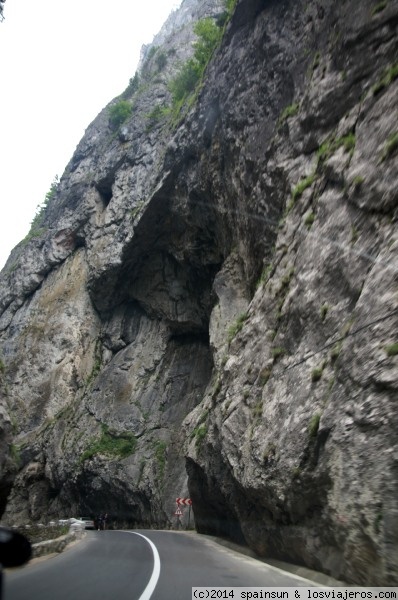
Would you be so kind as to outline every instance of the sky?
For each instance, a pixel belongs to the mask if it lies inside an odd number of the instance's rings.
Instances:
[[[28,234],[37,206],[42,203],[55,177],[61,176],[85,130],[106,104],[125,89],[136,70],[142,45],[150,43],[165,21],[170,12],[181,4],[181,0],[36,0],[6,0],[4,7],[4,20],[0,25],[0,199],[1,203],[0,232],[0,269],[3,267],[12,248]]]

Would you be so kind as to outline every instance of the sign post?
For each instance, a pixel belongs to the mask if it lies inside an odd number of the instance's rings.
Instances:
[[[190,498],[178,497],[176,499],[177,509],[175,513],[173,513],[177,516],[178,520],[178,524],[179,522],[180,517],[183,514],[180,508],[180,506],[187,506],[189,507],[188,514],[188,523],[187,527],[189,530],[190,526],[190,517],[191,511],[192,501]]]
[[[174,514],[177,518],[177,520],[176,524],[177,530],[180,530],[181,526],[181,523],[180,518],[183,514],[182,510],[181,510],[178,505],[177,508]]]

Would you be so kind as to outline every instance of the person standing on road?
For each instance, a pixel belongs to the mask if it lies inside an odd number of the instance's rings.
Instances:
[[[98,531],[99,531],[103,529],[102,514],[98,516],[97,521],[97,527]]]

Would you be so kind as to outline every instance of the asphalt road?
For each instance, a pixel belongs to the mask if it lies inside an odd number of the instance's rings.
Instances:
[[[220,546],[204,536],[181,532],[140,530],[134,532],[122,531],[88,532],[85,538],[62,554],[44,561],[6,572],[2,600],[191,600],[192,587],[199,586],[255,587],[268,586],[294,587],[303,586],[308,587],[309,582],[291,574],[280,571],[261,562]]]

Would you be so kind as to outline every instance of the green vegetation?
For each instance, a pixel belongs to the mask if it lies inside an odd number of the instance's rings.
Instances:
[[[322,305],[320,311],[321,320],[324,321],[327,315],[329,309],[329,305],[325,303],[325,304]]]
[[[274,359],[275,360],[282,356],[286,353],[285,349],[281,347],[276,347],[272,349],[271,354]]]
[[[9,450],[10,456],[16,467],[17,468],[19,469],[22,463],[20,451],[20,447],[14,444],[9,445]]]
[[[142,200],[137,203],[137,204],[132,210],[131,208],[130,215],[131,219],[134,220],[141,211],[145,204],[145,200]]]
[[[267,367],[265,367],[260,371],[259,376],[259,385],[264,386],[268,381],[272,373],[272,369]]]
[[[339,356],[341,352],[342,346],[342,342],[340,341],[341,342],[337,342],[333,347],[330,353],[330,358],[332,362],[335,362]]]
[[[237,2],[237,0],[225,0],[225,6],[227,13],[229,17],[232,16],[233,13],[235,9]]]
[[[110,107],[108,111],[110,127],[115,131],[119,128],[121,124],[127,120],[130,116],[132,112],[132,107],[131,103],[123,99],[118,102]]]
[[[149,123],[147,129],[147,131],[149,131],[153,129],[153,128],[156,124],[157,123],[163,119],[168,116],[169,112],[170,112],[168,108],[163,106],[157,105],[151,112],[146,115],[147,120],[148,119]]]
[[[319,52],[315,52],[317,53],[314,56],[314,58],[312,64],[312,70],[314,70],[318,67],[320,63],[320,59],[321,57]]]
[[[111,431],[107,425],[101,424],[102,433],[100,438],[92,440],[88,448],[83,453],[80,458],[80,463],[91,458],[97,454],[104,454],[108,456],[116,456],[124,458],[134,453],[137,443],[135,436],[131,432],[117,433]]]
[[[372,91],[374,95],[376,95],[389,86],[398,76],[398,62],[386,68],[384,74],[380,80],[372,87]]]
[[[261,400],[253,407],[253,416],[257,419],[261,418],[262,417],[263,409],[263,404]]]
[[[317,153],[318,161],[318,165],[322,164],[326,160],[339,148],[343,146],[346,152],[354,153],[353,152],[355,148],[356,141],[356,137],[354,133],[350,132],[344,136],[334,139],[329,139],[324,142],[318,149]]]
[[[202,424],[195,428],[193,432],[193,437],[197,438],[196,439],[196,446],[200,445],[205,437],[206,437],[208,429],[206,425]]]
[[[315,382],[319,381],[322,377],[323,372],[325,367],[325,363],[323,363],[318,367],[314,368],[311,373],[311,378],[313,382]]]
[[[356,141],[356,137],[354,133],[352,132],[351,132],[346,135],[342,137],[337,139],[336,142],[337,148],[341,146],[344,146],[345,151],[348,152],[352,152],[355,148]]]
[[[394,152],[398,149],[398,133],[396,132],[389,136],[383,150],[380,161],[382,162],[390,158]]]
[[[69,531],[69,525],[40,526],[36,524],[31,524],[27,530],[23,527],[18,528],[17,531],[26,537],[30,542],[32,544],[38,543],[43,541],[52,540],[67,534]]]
[[[196,446],[198,446],[203,440],[207,434],[208,428],[205,422],[206,422],[209,414],[209,410],[204,410],[199,419],[196,426],[190,435],[191,439],[196,438]]]
[[[360,176],[356,176],[353,180],[352,182],[355,188],[355,189],[359,189],[362,185],[364,182],[364,177]]]
[[[308,212],[304,220],[304,224],[308,227],[309,230],[311,228],[315,220],[315,214],[311,211],[309,212]]]
[[[299,478],[302,472],[302,470],[300,466],[297,466],[292,469],[292,475],[293,479],[295,479]]]
[[[44,221],[46,210],[51,201],[55,198],[59,185],[59,179],[57,175],[54,178],[49,190],[46,194],[43,202],[37,206],[34,218],[31,222],[31,226],[29,232],[25,238],[24,237],[23,244],[34,238],[39,237],[47,230],[44,226]]]
[[[157,52],[159,48],[159,46],[151,46],[151,47],[148,52],[148,54],[145,61],[146,63],[150,61],[155,55]]]
[[[316,437],[318,432],[321,415],[319,413],[315,413],[312,417],[308,426],[308,431],[311,438],[315,438]]]
[[[2,359],[0,357],[0,374],[4,373],[5,371],[5,365]]]
[[[220,379],[218,378],[212,391],[211,398],[214,404],[220,392],[222,387],[222,383]]]
[[[269,277],[272,270],[272,265],[267,265],[263,270],[256,284],[256,288],[260,287],[261,285],[267,281]]]
[[[222,36],[222,31],[221,27],[217,25],[215,21],[209,17],[197,22],[194,28],[194,31],[198,38],[194,45],[194,56],[184,64],[174,79],[170,82],[169,87],[172,97],[172,113],[176,116],[180,113],[181,107],[191,99],[200,83],[208,63],[215,49],[218,45]]]
[[[282,292],[288,288],[295,271],[294,267],[290,267],[284,275],[281,280],[281,287],[279,291],[280,292]]]
[[[155,60],[158,70],[158,72],[162,71],[165,67],[167,63],[167,56],[165,52],[164,51],[160,51],[157,55]]]
[[[376,515],[374,522],[374,529],[377,534],[380,534],[381,524],[383,520],[383,515],[381,511]]]
[[[86,385],[89,386],[99,373],[101,369],[102,363],[101,358],[97,357],[94,364],[91,372],[86,381]]]
[[[289,118],[296,115],[298,113],[299,109],[299,105],[297,102],[286,107],[282,112],[279,118],[278,123],[281,124],[287,120]]]
[[[244,323],[247,319],[249,314],[245,313],[241,313],[237,318],[234,324],[231,325],[228,330],[228,342],[229,344],[232,340],[242,328]]]
[[[142,67],[142,75],[145,80],[148,81],[155,75],[161,72],[165,67],[167,63],[168,57],[165,51],[158,46],[152,46],[149,50],[144,63]]]
[[[292,196],[291,199],[293,203],[300,198],[303,193],[306,189],[312,185],[316,178],[316,173],[313,173],[300,181],[295,187],[292,192]]]
[[[373,16],[379,13],[385,9],[388,4],[388,0],[383,0],[378,3],[378,4],[374,6],[371,13],[372,15]]]
[[[398,355],[398,342],[396,343],[394,343],[385,347],[385,351],[388,356],[394,356]]]
[[[166,459],[167,443],[164,441],[159,440],[155,444],[155,457],[158,463],[160,472],[162,476],[164,473],[165,466],[166,462]]]
[[[140,79],[138,73],[135,73],[134,77],[130,78],[129,83],[127,87],[123,93],[121,95],[121,99],[125,100],[130,97],[139,89],[140,83]]]

